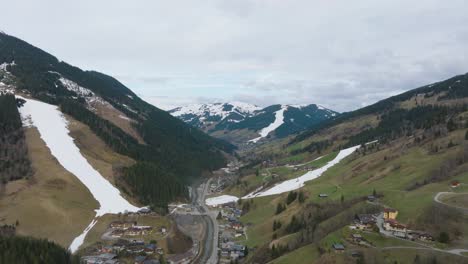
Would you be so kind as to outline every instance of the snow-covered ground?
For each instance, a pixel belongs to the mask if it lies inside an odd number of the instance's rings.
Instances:
[[[251,104],[240,102],[230,102],[228,103],[224,103],[202,104],[194,104],[186,106],[176,108],[170,111],[172,115],[177,117],[189,114],[199,116],[217,116],[221,117],[221,120],[225,119],[229,115],[234,112],[244,116],[245,115],[250,114],[261,109],[259,107]],[[228,106],[232,106],[232,108],[226,107]]]
[[[275,114],[275,119],[273,123],[272,123],[268,126],[264,128],[259,132],[260,135],[261,136],[248,141],[255,143],[261,139],[266,137],[269,133],[275,130],[284,123],[284,112],[287,108],[289,106],[281,106],[280,110],[276,111]]]
[[[86,186],[97,201],[99,202],[100,206],[96,211],[96,217],[109,213],[115,214],[127,211],[134,212],[141,209],[129,203],[112,184],[96,171],[81,154],[73,139],[69,134],[66,120],[63,115],[56,106],[30,99],[22,98],[26,100],[25,106],[19,108],[22,118],[29,121],[31,125],[35,126],[52,154],[65,169],[74,175]],[[88,230],[85,230],[82,234],[74,240],[70,247],[72,251],[77,250]]]
[[[234,196],[228,195],[223,195],[219,196],[206,199],[205,201],[206,205],[211,206],[215,206],[220,204],[224,204],[232,202],[236,202],[239,198]]]
[[[87,234],[94,226],[97,222],[97,219],[93,219],[92,221],[79,236],[74,239],[69,247],[69,248],[72,253],[77,251],[76,250],[82,245]]]
[[[331,161],[322,167],[312,171],[310,171],[301,176],[297,178],[285,181],[278,184],[271,188],[264,191],[255,191],[241,198],[243,199],[247,199],[266,196],[275,195],[295,190],[303,187],[306,181],[310,181],[319,177],[326,171],[333,166],[337,164],[342,160],[350,155],[361,146],[356,146],[347,149],[341,150],[337,156]],[[238,200],[238,197],[226,195],[221,195],[223,196],[209,198],[205,201],[207,205],[214,206],[230,202],[234,202]]]

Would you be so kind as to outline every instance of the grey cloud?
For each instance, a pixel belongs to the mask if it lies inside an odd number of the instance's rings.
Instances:
[[[138,93],[160,104],[171,105],[228,100],[240,100],[263,105],[274,103],[319,103],[341,111],[351,110],[384,98],[392,94],[420,86],[468,71],[468,31],[467,0],[428,0],[423,3],[400,0],[383,0],[331,1],[311,0],[271,1],[255,0],[157,1],[151,0],[131,1],[117,0],[101,1],[19,0],[2,3],[1,30],[24,39],[52,53],[61,59],[85,69],[95,69],[115,76]]]

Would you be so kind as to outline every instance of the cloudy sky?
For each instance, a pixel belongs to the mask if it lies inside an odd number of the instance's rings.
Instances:
[[[98,70],[116,77],[145,99],[164,109],[191,103],[223,101],[243,101],[263,106],[275,103],[318,103],[339,111],[351,110],[401,92],[458,74],[468,72],[468,0],[435,1],[379,0],[241,0],[163,1],[149,0],[127,1],[114,0],[110,1],[17,0],[13,1],[1,0],[0,30],[23,39],[80,68]]]

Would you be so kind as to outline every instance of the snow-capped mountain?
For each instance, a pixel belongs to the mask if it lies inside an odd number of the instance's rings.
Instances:
[[[259,106],[241,102],[230,102],[228,103],[196,104],[176,108],[169,111],[172,115],[177,117],[189,124],[198,128],[205,129],[211,126],[216,125],[222,122],[227,123],[238,123],[253,115],[257,111],[261,109]]]
[[[314,104],[306,105],[272,105],[262,109],[254,105],[238,102],[231,103],[198,104],[175,108],[168,112],[191,125],[197,127],[214,136],[225,139],[235,143],[241,143],[250,142],[255,143],[265,138],[276,137],[280,138],[292,134],[297,133],[314,126],[325,120],[335,117],[338,113],[319,105]]]

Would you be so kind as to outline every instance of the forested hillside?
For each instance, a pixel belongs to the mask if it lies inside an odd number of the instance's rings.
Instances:
[[[233,151],[233,146],[223,141],[212,138],[197,129],[192,128],[169,114],[143,101],[129,89],[112,77],[93,71],[85,71],[61,61],[49,54],[19,39],[2,33],[0,37],[0,64],[4,65],[7,72],[13,75],[17,92],[26,94],[46,102],[59,105],[63,112],[86,124],[113,149],[117,152],[131,157],[138,161],[153,164],[157,170],[146,170],[146,177],[124,177],[132,190],[142,201],[153,203],[161,203],[161,196],[154,194],[163,192],[166,186],[156,184],[163,175],[176,175],[171,179],[176,186],[181,183],[188,184],[191,179],[198,177],[204,172],[221,167],[226,163],[222,152],[229,152]],[[114,123],[97,114],[92,106],[97,102],[109,109],[116,109],[132,120],[131,124],[145,142],[140,143]],[[172,192],[164,198],[162,202],[185,196],[185,192]],[[146,189],[137,188],[144,182],[148,183],[158,190],[150,192]],[[74,83],[71,87],[68,83]]]
[[[253,151],[251,168],[241,171],[241,178],[226,194],[242,196],[262,186],[272,186],[280,180],[291,179],[322,166],[344,148],[361,145],[353,154],[298,190],[299,195],[292,192],[253,199],[248,212],[241,218],[248,227],[246,244],[255,247],[255,251],[246,263],[412,263],[448,263],[465,263],[467,258],[452,249],[466,248],[468,237],[466,190],[468,158],[468,75],[464,74],[395,96],[364,108],[338,116],[294,138],[280,142],[272,142]],[[399,213],[395,220],[409,231],[403,236],[383,235],[376,224],[364,231],[352,228],[359,214],[372,214],[378,220],[385,208],[392,208]],[[412,232],[421,232],[431,237],[430,241],[422,241],[406,235]],[[343,245],[343,250],[336,250],[333,245]],[[275,179],[269,179],[269,175],[276,175]],[[404,247],[417,247],[405,251]],[[303,199],[294,199],[301,195]]]
[[[384,114],[397,108],[409,108],[420,107],[429,105],[440,106],[445,104],[449,104],[449,106],[466,105],[466,101],[464,99],[468,97],[468,73],[463,75],[459,75],[443,81],[428,85],[385,99],[366,107],[353,111],[345,113],[324,122],[318,126],[301,134],[294,139],[291,143],[299,142],[312,136],[320,131],[363,116],[375,114]],[[407,102],[406,107],[402,107],[402,103],[406,101]]]
[[[6,237],[0,236],[0,263],[26,263],[49,264],[77,264],[81,262],[78,256],[74,256],[69,252],[55,243],[40,239],[35,239],[27,237],[20,237],[16,236]]]
[[[10,181],[30,176],[32,173],[30,162],[28,156],[28,150],[25,141],[25,136],[23,131],[21,118],[16,105],[23,102],[17,101],[13,95],[0,95],[0,178],[1,184],[5,184]]]

